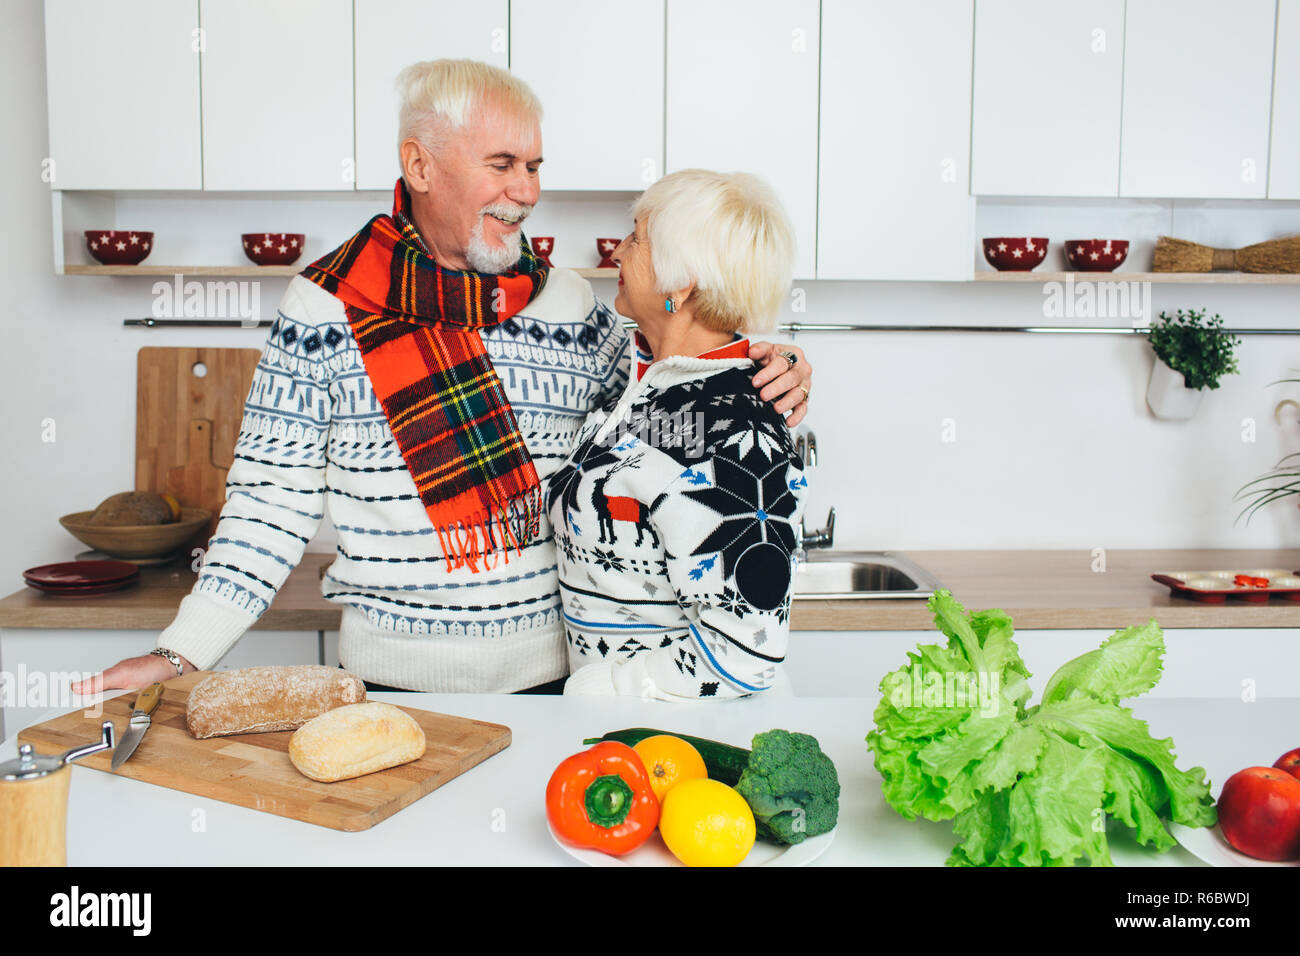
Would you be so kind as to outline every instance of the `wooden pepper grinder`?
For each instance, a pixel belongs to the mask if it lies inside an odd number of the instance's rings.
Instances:
[[[101,724],[101,740],[57,755],[34,754],[31,744],[22,744],[17,758],[0,764],[0,866],[66,866],[67,809],[70,778],[68,766],[71,761],[114,747],[114,729],[111,720]]]

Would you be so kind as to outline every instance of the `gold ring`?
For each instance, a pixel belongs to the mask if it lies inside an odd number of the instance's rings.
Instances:
[[[809,391],[804,385],[798,385],[799,388],[804,391],[805,397],[805,401],[807,401],[809,397]]]

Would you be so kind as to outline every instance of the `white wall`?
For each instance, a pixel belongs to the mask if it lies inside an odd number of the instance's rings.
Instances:
[[[812,333],[799,337],[816,366],[811,424],[818,431],[821,459],[810,506],[810,523],[820,521],[828,504],[838,507],[837,545],[876,549],[967,548],[1286,547],[1300,542],[1300,516],[1293,504],[1262,511],[1248,527],[1233,527],[1235,489],[1300,445],[1300,428],[1273,424],[1275,402],[1300,395],[1298,386],[1265,386],[1300,365],[1300,340],[1251,336],[1240,348],[1241,373],[1207,396],[1197,417],[1186,424],[1154,421],[1143,405],[1151,354],[1144,342],[1129,337],[891,333]],[[8,214],[0,240],[0,266],[8,299],[0,323],[4,455],[0,457],[1,594],[19,589],[22,568],[72,557],[82,547],[56,524],[58,515],[88,507],[133,484],[135,350],[145,345],[261,347],[265,330],[143,330],[122,328],[121,319],[149,314],[152,279],[57,277],[52,273],[50,197],[39,175],[47,147],[41,5],[30,0],[9,6],[0,51],[6,74],[0,99],[5,148],[0,154],[0,207]],[[1039,285],[808,283],[806,312],[790,317],[807,322],[982,324],[1045,324]],[[1182,286],[1154,286],[1154,309],[1205,306],[1234,326],[1300,326],[1300,287]],[[621,206],[545,196],[529,233],[563,236],[556,262],[574,262],[566,252],[620,220]],[[269,312],[288,280],[263,283],[262,307]],[[1257,442],[1241,441],[1241,421],[1256,420]],[[56,422],[57,442],[42,443],[42,421]],[[942,442],[943,419],[954,419],[956,442]],[[596,294],[612,298],[614,284],[601,280]],[[328,531],[311,549],[329,550]]]

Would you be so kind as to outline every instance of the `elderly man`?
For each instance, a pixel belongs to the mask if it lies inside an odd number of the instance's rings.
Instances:
[[[321,583],[325,597],[342,604],[339,661],[373,688],[438,692],[558,692],[569,671],[552,533],[541,505],[541,485],[565,458],[588,413],[620,395],[628,379],[631,349],[623,325],[573,270],[548,269],[528,251],[520,226],[540,197],[541,106],[527,85],[503,70],[467,60],[413,64],[401,74],[400,160],[392,215],[377,216],[339,248],[306,268],[288,285],[254,377],[227,483],[227,499],[195,585],[151,653],[123,661],[73,688],[81,692],[138,686],[214,665],[270,605],[316,530],[327,506],[338,533],[338,554]],[[762,364],[753,383],[792,426],[805,415],[809,368],[798,350],[783,358],[770,344],[757,344],[750,355]]]

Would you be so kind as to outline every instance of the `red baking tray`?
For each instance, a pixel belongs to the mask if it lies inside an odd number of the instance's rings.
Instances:
[[[1274,598],[1300,602],[1300,572],[1271,569],[1262,573],[1253,574],[1249,571],[1232,570],[1169,572],[1152,573],[1151,579],[1169,587],[1171,595],[1183,597],[1206,603],[1222,604],[1231,598],[1247,603],[1263,604]],[[1269,585],[1265,587],[1237,585],[1234,581],[1235,576],[1240,574],[1256,577],[1269,577]],[[1208,586],[1209,581],[1222,582],[1223,586]]]

